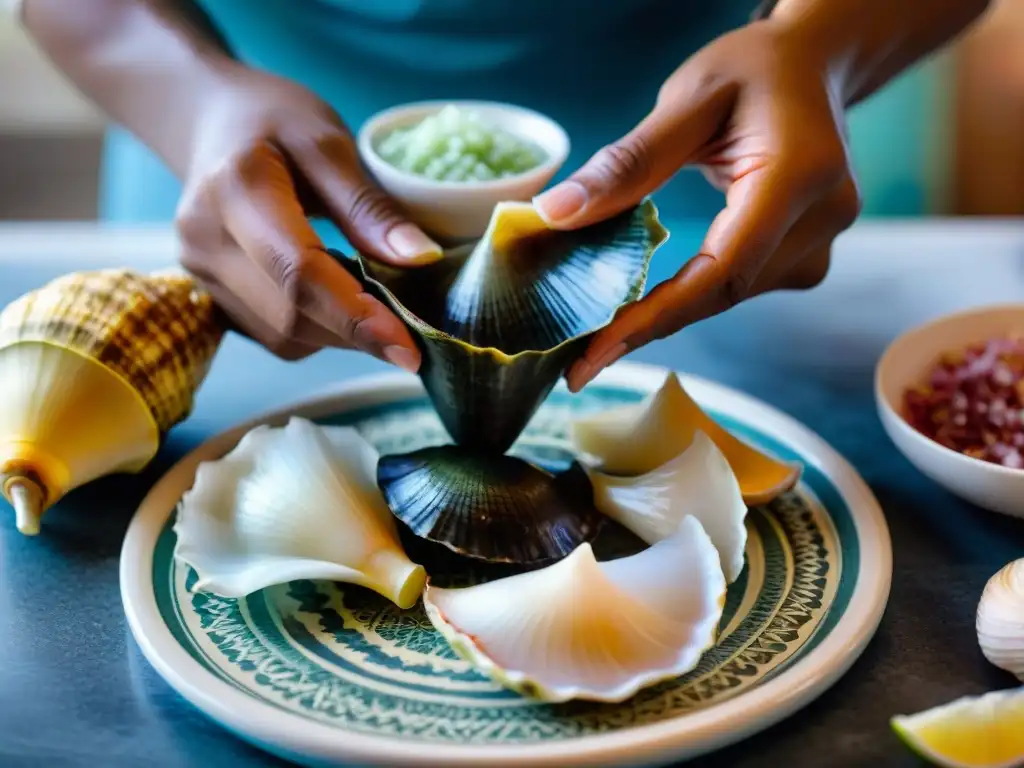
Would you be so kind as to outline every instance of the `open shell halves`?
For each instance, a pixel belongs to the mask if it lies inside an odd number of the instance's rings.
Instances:
[[[743,569],[747,532],[745,521],[747,510],[739,485],[723,453],[703,431],[697,430],[689,447],[677,456],[648,473],[633,477],[611,475],[591,470],[589,474],[594,491],[594,503],[599,510],[630,530],[651,545],[672,535],[684,519],[692,515],[699,520],[719,553],[723,570],[729,584],[736,580]]]
[[[584,541],[592,541],[600,531],[604,519],[593,504],[593,492],[587,475],[578,463],[556,475],[514,456],[484,454],[459,446],[449,445],[425,448],[411,453],[382,456],[377,466],[377,481],[393,514],[415,534],[465,556],[490,562],[532,565],[550,562],[565,557]]]
[[[750,506],[765,504],[796,486],[802,471],[801,466],[776,460],[736,437],[707,415],[686,392],[676,374],[669,372],[662,386],[639,403],[621,406],[579,417],[571,424],[571,437],[574,447],[585,464],[608,474],[634,476],[654,471],[679,455],[690,446],[698,430],[703,431],[721,450],[738,480],[745,503]]]
[[[727,588],[716,550],[696,517],[687,517],[671,536],[634,556],[598,563],[589,544],[580,545],[570,556],[545,568],[458,590],[427,586],[423,601],[429,618],[456,652],[501,685],[550,703],[578,699],[613,702],[625,700],[643,687],[690,672],[716,640]]]
[[[424,353],[419,375],[443,423],[456,443],[496,453],[506,452],[594,331],[608,324],[622,306],[642,296],[651,257],[668,236],[650,199],[638,206],[604,222],[571,232],[551,230],[531,204],[507,202],[497,205],[486,233],[478,242],[449,250],[441,261],[428,266],[400,269],[365,258],[342,261],[406,323]]]
[[[193,487],[182,499],[174,529],[177,536],[175,556],[195,570],[198,578],[193,588],[229,597],[242,597],[263,588],[300,579],[324,579],[358,584],[380,593],[404,609],[417,602],[427,579],[423,568],[409,559],[400,543],[393,518],[374,481],[378,452],[354,429],[347,427],[322,427],[302,418],[292,418],[284,428],[261,426],[249,431],[232,451],[219,460],[200,464]]]

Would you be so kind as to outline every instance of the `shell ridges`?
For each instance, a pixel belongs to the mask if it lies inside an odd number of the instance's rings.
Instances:
[[[669,235],[659,221],[654,203],[649,200],[604,222],[571,232],[550,230],[530,203],[505,203],[496,207],[486,235],[477,242],[450,249],[441,261],[425,267],[398,269],[362,257],[342,262],[406,323],[424,354],[419,375],[445,427],[456,443],[498,453],[508,450],[565,370],[582,352],[589,337],[612,321],[619,308],[640,298],[645,287],[650,259]]]

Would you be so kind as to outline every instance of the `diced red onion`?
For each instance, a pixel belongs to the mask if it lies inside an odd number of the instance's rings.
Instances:
[[[1015,469],[1024,469],[1024,340],[1013,337],[995,339],[943,355],[927,377],[928,385],[907,390],[904,399],[904,413],[911,425],[929,438],[963,454]]]

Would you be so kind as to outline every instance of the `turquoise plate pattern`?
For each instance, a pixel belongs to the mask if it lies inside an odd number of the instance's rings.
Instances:
[[[308,765],[393,764],[424,765],[474,764],[474,760],[521,765],[621,764],[631,743],[635,752],[664,743],[663,732],[730,714],[727,709],[777,683],[798,687],[797,671],[813,671],[816,653],[848,632],[851,607],[868,582],[879,582],[878,564],[890,566],[887,535],[877,509],[868,509],[873,539],[865,540],[864,505],[857,509],[821,462],[747,411],[768,409],[738,393],[711,403],[701,389],[730,394],[721,387],[683,377],[684,386],[722,426],[776,457],[805,464],[800,486],[772,503],[749,511],[745,571],[730,587],[719,640],[690,674],[646,689],[622,704],[571,703],[547,706],[502,688],[455,655],[430,623],[420,605],[405,611],[370,590],[344,584],[298,581],[270,588],[238,600],[190,590],[196,574],[174,559],[173,506],[191,483],[196,463],[223,455],[248,428],[233,431],[202,456],[188,457],[172,492],[158,488],[160,519],[143,504],[135,523],[143,527],[129,532],[125,553],[146,537],[145,616],[139,615],[133,594],[125,593],[125,607],[145,655],[181,693],[231,730],[269,750]],[[404,381],[391,392],[369,385],[358,395],[331,397],[260,420],[278,424],[295,412],[324,424],[354,426],[384,455],[451,441],[418,384]],[[637,401],[662,383],[666,372],[630,364],[575,395],[556,388],[514,446],[513,453],[557,470],[572,459],[567,429],[573,415]],[[704,752],[787,714],[784,700],[758,722],[733,720],[734,738],[697,727],[676,742],[670,755],[650,756],[651,765]],[[846,657],[821,668],[837,677],[874,630],[888,590],[888,574],[883,572],[870,617],[853,643],[842,637]],[[462,562],[422,560],[435,581],[463,583],[484,578]],[[612,557],[636,550],[636,540],[613,523],[594,545],[599,556]],[[259,718],[237,724],[215,712],[235,697]],[[277,738],[257,722],[297,725]],[[152,647],[158,629],[161,647]]]

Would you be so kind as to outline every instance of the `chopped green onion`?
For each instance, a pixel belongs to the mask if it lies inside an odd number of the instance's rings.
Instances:
[[[514,176],[535,168],[546,159],[545,153],[536,145],[484,121],[478,113],[461,110],[453,105],[449,105],[410,127],[393,129],[377,143],[376,152],[387,162],[398,169],[434,180],[453,181],[483,181]]]

